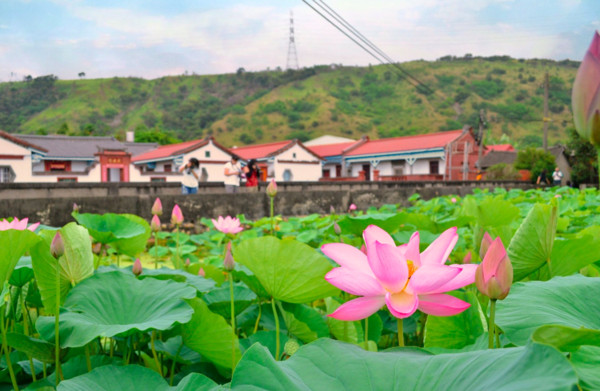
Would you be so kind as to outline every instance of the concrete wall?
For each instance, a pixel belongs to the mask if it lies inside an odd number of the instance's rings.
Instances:
[[[168,222],[171,210],[175,203],[181,206],[186,222],[196,222],[202,217],[210,218],[241,213],[252,219],[256,219],[269,215],[269,200],[264,192],[265,184],[261,184],[261,190],[257,193],[246,193],[242,187],[240,194],[224,194],[223,185],[205,184],[196,195],[180,196],[180,186],[174,183],[142,184],[123,184],[109,183],[89,185],[83,184],[13,184],[0,186],[0,216],[29,217],[30,221],[57,226],[63,225],[72,220],[71,214],[73,203],[78,203],[82,212],[97,213],[133,213],[149,219],[152,204],[157,196],[161,198],[165,212],[161,221]],[[306,215],[312,213],[329,214],[331,206],[338,212],[344,212],[353,202],[361,210],[386,204],[404,204],[411,195],[418,193],[425,199],[451,194],[463,196],[472,192],[474,188],[532,188],[531,184],[520,182],[337,182],[302,183],[278,183],[278,194],[275,201],[275,213],[285,215]]]

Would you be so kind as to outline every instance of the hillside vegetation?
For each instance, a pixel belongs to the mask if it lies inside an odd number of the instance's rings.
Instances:
[[[448,56],[434,62],[416,61],[402,64],[403,68],[427,85],[433,92],[411,86],[391,66],[347,67],[320,66],[296,71],[245,72],[241,67],[236,74],[198,76],[187,75],[148,80],[137,78],[122,78],[64,81],[48,76],[0,84],[0,129],[11,132],[55,134],[115,135],[121,139],[127,130],[135,130],[139,140],[154,139],[163,143],[214,135],[219,141],[228,146],[295,138],[306,140],[326,133],[354,138],[366,135],[375,138],[399,136],[462,128],[465,123],[477,128],[479,111],[484,109],[487,120],[487,137],[490,142],[510,141],[521,146],[541,145],[543,108],[543,82],[546,71],[550,76],[550,113],[549,138],[551,143],[567,141],[567,128],[571,127],[570,94],[578,63],[570,61],[518,60],[507,57],[474,58],[470,57],[457,58]]]

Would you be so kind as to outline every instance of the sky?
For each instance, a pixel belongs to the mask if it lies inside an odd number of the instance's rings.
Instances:
[[[20,0],[0,0],[0,81],[22,80],[25,75],[38,76],[53,74],[62,79],[77,79],[80,72],[84,72],[87,78],[127,77],[132,76],[151,79],[169,75],[231,73],[242,67],[249,72],[286,67],[289,44],[290,12],[293,12],[296,49],[299,67],[327,64],[359,65],[378,64],[376,60],[338,31],[301,0]],[[446,55],[462,56],[469,53],[475,56],[507,55],[516,58],[582,59],[595,31],[600,29],[600,0],[323,0],[393,59],[400,62],[422,59],[433,60]],[[305,0],[314,7],[316,0]]]

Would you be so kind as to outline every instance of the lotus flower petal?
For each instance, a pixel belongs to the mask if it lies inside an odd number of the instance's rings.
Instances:
[[[444,294],[431,294],[427,295],[419,295],[420,299],[418,309],[430,315],[439,316],[452,316],[462,312],[471,306],[470,304],[450,295]]]
[[[589,141],[598,148],[600,147],[600,35],[595,31],[594,37],[586,54],[579,68],[573,85],[572,96],[572,102],[575,127],[582,138]]]
[[[421,266],[412,276],[410,281],[410,285],[413,290],[419,294],[432,292],[448,283],[460,273],[460,269],[448,266],[430,264]]]
[[[376,277],[387,290],[395,292],[402,290],[406,284],[408,277],[408,268],[406,260],[399,252],[395,245],[385,244],[375,241],[375,254],[367,256],[371,268]]]
[[[321,251],[327,256],[343,267],[356,270],[362,273],[375,277],[369,266],[366,255],[360,250],[347,244],[339,243],[330,243],[322,246]]]
[[[331,314],[327,316],[346,321],[353,321],[366,318],[378,311],[386,302],[384,294],[380,296],[370,296],[360,297],[349,301],[343,304],[339,307]]]
[[[421,262],[420,259],[421,257],[419,245],[420,245],[420,236],[418,230],[412,234],[408,243],[403,245],[398,246],[401,252],[405,257],[408,260],[412,261],[417,267],[421,266]]]
[[[388,308],[393,315],[398,318],[404,318],[408,317],[414,313],[417,309],[419,302],[417,295],[410,293],[406,291],[403,291],[399,293],[387,293],[385,297],[385,301]]]
[[[459,269],[460,271],[454,278],[447,283],[436,289],[430,293],[439,293],[451,291],[469,285],[473,283],[475,278],[475,273],[477,269],[478,265],[474,264],[460,265],[454,264],[447,267]]]
[[[439,237],[434,240],[421,255],[421,265],[432,264],[442,265],[446,262],[458,239],[457,229],[456,227],[452,227],[443,232]]]
[[[343,267],[338,268],[334,268],[326,274],[325,279],[330,283],[338,288],[347,292],[353,295],[362,296],[373,296],[385,294],[385,291],[381,284],[372,276],[358,272],[354,270]]]

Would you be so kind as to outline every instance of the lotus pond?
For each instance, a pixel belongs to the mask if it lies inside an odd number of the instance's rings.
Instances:
[[[237,389],[260,390],[599,390],[600,386],[600,193],[594,189],[555,188],[547,190],[478,192],[464,197],[442,197],[425,201],[414,195],[408,208],[392,205],[356,211],[288,218],[274,216],[251,222],[242,215],[213,221],[208,215],[186,231],[184,213],[177,206],[171,216],[161,216],[161,205],[155,204],[153,222],[131,215],[73,213],[73,222],[63,227],[29,226],[15,219],[0,221],[0,277],[2,284],[0,387],[8,389],[107,390],[200,390]]]

